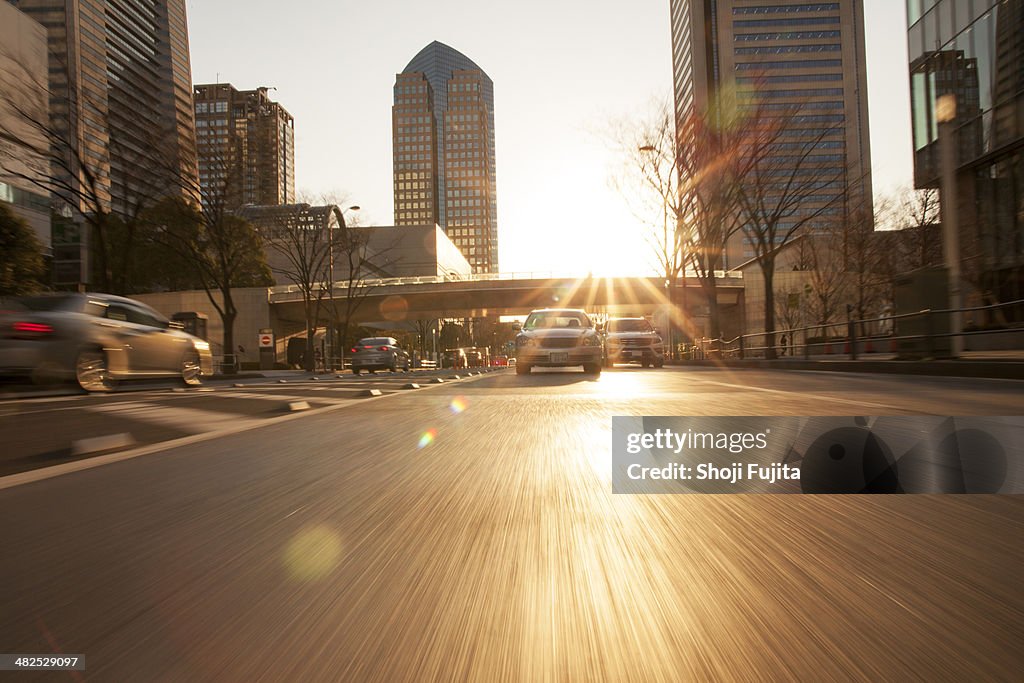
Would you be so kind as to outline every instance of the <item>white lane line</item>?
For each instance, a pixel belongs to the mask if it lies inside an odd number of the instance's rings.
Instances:
[[[308,399],[310,396],[290,394],[264,394],[248,392],[237,392],[233,391],[221,395],[225,397],[234,397],[257,400],[272,401],[283,404],[292,401],[299,401]],[[338,399],[322,398],[317,398],[316,401],[334,404],[334,403],[345,402]]]
[[[880,403],[862,400],[845,399],[827,395],[808,393],[752,386],[695,378],[695,382],[744,390],[783,395],[796,398],[840,403],[858,406],[868,406],[887,409],[894,409],[905,411],[906,409],[896,405]],[[910,411],[928,415],[922,411]]]
[[[201,409],[176,407],[162,404],[137,402],[133,403],[116,403],[82,408],[87,412],[115,414],[119,417],[175,428],[181,431],[194,433],[212,431],[228,425],[241,425],[264,421],[266,417],[256,418],[238,414]]]

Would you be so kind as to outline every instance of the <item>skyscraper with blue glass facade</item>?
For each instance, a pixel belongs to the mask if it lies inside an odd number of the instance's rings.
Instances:
[[[477,272],[498,272],[498,244],[493,83],[488,75],[466,56],[450,47],[436,41],[423,48],[395,78],[393,112],[393,168],[395,225],[439,224]]]

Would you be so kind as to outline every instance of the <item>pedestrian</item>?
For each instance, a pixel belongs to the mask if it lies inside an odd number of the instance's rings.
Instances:
[[[780,343],[781,349],[780,356],[785,356],[787,351],[788,343],[788,338],[784,333],[780,339]]]

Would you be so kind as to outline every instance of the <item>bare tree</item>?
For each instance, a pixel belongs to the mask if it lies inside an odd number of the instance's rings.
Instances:
[[[712,120],[713,114],[695,114],[684,120],[677,134],[677,167],[680,177],[679,200],[676,210],[676,218],[680,228],[676,233],[679,243],[676,248],[696,274],[708,307],[710,338],[721,339],[721,328],[717,292],[717,277],[723,268],[726,246],[731,238],[741,227],[736,206],[740,184],[746,168],[741,152],[742,140],[731,127],[718,125]]]
[[[813,127],[824,120],[820,114],[808,113],[798,105],[777,113],[763,104],[745,105],[740,150],[742,169],[738,175],[736,199],[742,230],[752,248],[764,281],[764,322],[766,357],[775,357],[775,311],[773,282],[778,254],[787,244],[805,229],[814,229],[823,217],[836,213],[843,216],[848,209],[852,184],[845,163],[836,164],[832,155],[820,153],[828,140],[841,134],[842,129],[834,126]]]
[[[340,284],[344,294],[343,302],[339,309],[341,353],[339,357],[344,363],[344,351],[350,330],[353,326],[357,313],[365,300],[376,288],[372,280],[387,277],[386,268],[396,261],[390,257],[395,244],[387,245],[380,249],[371,248],[371,228],[346,227],[334,241],[334,260],[337,271],[344,274]],[[332,306],[335,301],[332,295]]]
[[[332,206],[312,207],[308,203],[275,207],[243,208],[239,213],[258,222],[264,246],[271,257],[271,269],[279,281],[285,280],[296,286],[302,296],[305,326],[306,350],[304,360],[304,368],[313,372],[315,361],[314,336],[320,325],[321,305],[325,297],[329,296],[329,266],[332,258],[333,232],[337,226],[337,219]]]
[[[623,174],[612,178],[612,185],[623,196],[631,210],[644,227],[643,238],[650,248],[651,263],[668,285],[667,302],[671,311],[670,326],[683,330],[685,335],[692,337],[693,327],[687,315],[685,280],[683,289],[682,312],[677,308],[675,300],[678,280],[685,275],[688,257],[687,249],[692,241],[686,233],[690,226],[679,219],[682,213],[681,179],[674,115],[666,101],[658,101],[649,117],[625,122],[617,126],[611,135],[611,141],[617,153],[623,160]]]

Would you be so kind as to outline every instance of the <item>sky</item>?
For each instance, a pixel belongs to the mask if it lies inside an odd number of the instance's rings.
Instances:
[[[330,196],[343,206],[358,205],[361,225],[393,225],[391,113],[395,77],[421,48],[436,39],[467,55],[494,80],[500,271],[510,272],[611,275],[644,274],[653,264],[642,223],[610,183],[622,164],[606,138],[616,122],[645,115],[672,91],[668,0],[527,0],[505,1],[314,0],[188,0],[193,83],[230,83],[242,91],[262,86],[295,117],[297,189],[300,195]],[[875,197],[909,186],[912,178],[907,42],[904,2],[895,0],[865,0],[869,119]]]

